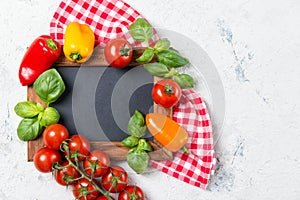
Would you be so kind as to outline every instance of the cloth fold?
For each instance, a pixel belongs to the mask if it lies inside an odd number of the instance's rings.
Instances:
[[[173,119],[189,132],[189,140],[186,146],[192,153],[187,154],[180,151],[174,154],[174,161],[151,161],[150,164],[155,168],[180,180],[200,188],[206,189],[210,176],[214,171],[216,161],[215,154],[213,147],[213,139],[210,118],[204,102],[198,94],[192,90],[183,90],[181,99],[179,104],[174,107]],[[105,46],[109,39],[119,37],[123,37],[135,46],[143,46],[143,44],[135,42],[129,33],[129,26],[138,18],[144,18],[136,10],[126,3],[120,0],[63,0],[59,5],[50,23],[50,35],[62,45],[64,41],[64,30],[69,23],[75,21],[89,25],[95,33],[96,45]],[[159,40],[156,32],[153,41]]]

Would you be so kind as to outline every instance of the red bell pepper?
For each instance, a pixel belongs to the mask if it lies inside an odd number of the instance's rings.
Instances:
[[[51,38],[50,36],[46,35],[42,35],[35,39],[27,50],[22,60],[19,70],[19,75],[20,83],[24,86],[32,84],[38,77],[42,73],[50,68],[60,56],[61,52],[61,45]]]

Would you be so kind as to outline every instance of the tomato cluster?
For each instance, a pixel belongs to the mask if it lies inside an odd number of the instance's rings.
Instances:
[[[34,164],[37,170],[44,173],[52,172],[57,183],[64,186],[72,187],[74,197],[79,200],[113,200],[109,193],[119,193],[118,200],[144,200],[144,194],[141,188],[137,186],[128,184],[128,174],[121,166],[111,166],[110,159],[106,153],[100,150],[95,150],[91,151],[90,143],[83,135],[72,135],[69,139],[69,132],[62,124],[53,124],[46,128],[43,133],[43,141],[46,147],[43,147],[34,154]]]

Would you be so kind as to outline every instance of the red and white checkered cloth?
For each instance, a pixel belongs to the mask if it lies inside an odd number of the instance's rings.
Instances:
[[[216,161],[215,154],[213,147],[213,139],[210,118],[204,102],[193,90],[183,90],[180,102],[174,109],[173,119],[189,132],[189,140],[186,146],[190,149],[191,153],[187,154],[180,151],[174,154],[174,161],[151,161],[151,165],[155,168],[176,178],[195,186],[206,189],[210,176],[214,171]],[[89,25],[95,33],[96,45],[105,46],[109,39],[117,37],[124,37],[135,46],[143,46],[143,44],[137,43],[131,38],[128,30],[130,25],[138,18],[143,18],[140,14],[126,3],[120,0],[63,0],[60,4],[53,17],[50,24],[50,35],[61,44],[63,44],[64,38],[64,32],[67,25],[71,22],[75,21]],[[155,34],[154,41],[159,37]]]

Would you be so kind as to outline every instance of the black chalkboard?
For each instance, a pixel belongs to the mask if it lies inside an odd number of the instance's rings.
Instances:
[[[56,102],[50,105],[58,110],[61,116],[60,123],[64,124],[68,129],[71,135],[76,134],[81,134],[91,141],[120,141],[128,136],[127,129],[127,124],[131,116],[136,109],[145,114],[153,111],[153,101],[151,96],[151,92],[153,85],[153,76],[146,72],[141,66],[118,69],[112,67],[98,66],[84,66],[80,67],[76,66],[68,66],[64,67],[56,67],[64,81],[66,86],[66,90],[61,98]],[[146,138],[151,139],[151,134],[147,133]]]

